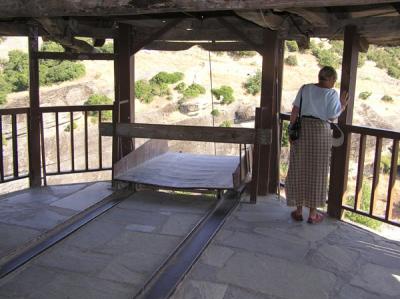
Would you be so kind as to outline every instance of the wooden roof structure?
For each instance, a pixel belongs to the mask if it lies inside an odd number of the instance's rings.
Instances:
[[[344,28],[349,25],[354,25],[357,29],[364,50],[368,44],[387,46],[400,45],[400,2],[389,0],[374,1],[370,0],[309,0],[305,1],[285,0],[212,1],[198,0],[180,0],[160,1],[126,0],[104,1],[97,0],[85,1],[35,0],[27,1],[5,0],[0,2],[0,35],[28,36],[31,23],[38,23],[40,35],[59,42],[80,52],[94,51],[89,45],[75,40],[75,36],[92,37],[100,40],[114,37],[116,23],[124,23],[132,25],[132,36],[137,46],[158,50],[185,50],[196,44],[208,50],[258,50],[262,45],[263,29],[268,28],[277,31],[279,39],[298,40],[300,47],[308,47],[309,37],[317,37],[333,39],[343,39]]]

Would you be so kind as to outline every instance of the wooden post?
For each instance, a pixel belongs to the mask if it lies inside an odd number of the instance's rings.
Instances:
[[[115,74],[116,78],[115,82],[116,94],[115,102],[117,106],[116,109],[118,122],[123,123],[134,123],[135,109],[134,102],[135,98],[134,89],[134,53],[132,49],[132,25],[119,23],[117,35],[114,39],[114,50],[116,54],[116,61]],[[131,152],[134,148],[134,140],[129,138],[121,138],[120,149],[118,159],[119,159]]]
[[[278,190],[279,186],[280,152],[280,140],[279,136],[280,128],[279,115],[281,107],[282,83],[283,74],[284,56],[284,40],[279,40],[277,43],[278,50],[277,48],[278,53],[276,57],[275,80],[275,94],[274,99],[276,106],[273,117],[272,134],[272,138],[270,160],[269,182],[268,189],[268,193],[276,194]]]
[[[347,91],[349,92],[349,101],[346,109],[339,118],[338,122],[340,127],[343,127],[348,124],[352,124],[357,69],[359,49],[359,37],[354,26],[346,26],[344,34],[344,44],[341,81],[340,93]],[[340,219],[342,215],[342,199],[347,187],[349,157],[351,142],[351,135],[345,133],[343,146],[339,147],[334,147],[332,151],[328,204],[328,214],[332,217]]]
[[[29,175],[30,187],[41,187],[41,169],[40,162],[41,164],[40,153],[40,123],[41,117],[39,109],[40,105],[39,90],[39,69],[38,60],[35,56],[35,54],[38,50],[38,30],[36,26],[31,26],[29,30],[28,44],[29,50],[29,86],[30,104],[28,138],[29,166]]]
[[[267,129],[273,129],[277,111],[276,94],[276,81],[277,75],[276,68],[279,44],[278,39],[277,32],[265,28],[264,33],[263,58],[262,69],[261,93],[260,106],[267,109],[267,119],[261,121],[261,123],[265,123]],[[267,195],[268,189],[271,171],[271,166],[270,159],[272,148],[272,144],[268,145],[264,145],[260,147],[260,163],[259,178],[258,195]],[[271,179],[271,185],[276,185],[275,181]]]

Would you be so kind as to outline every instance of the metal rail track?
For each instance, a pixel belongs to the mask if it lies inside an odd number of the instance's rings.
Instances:
[[[130,196],[133,192],[123,191],[124,192],[115,193],[94,206],[72,217],[70,220],[51,231],[37,241],[20,250],[17,254],[0,266],[0,279],[4,277],[28,262],[36,256],[45,251],[77,230],[115,206]]]
[[[151,276],[140,290],[134,295],[133,299],[162,299],[170,297],[180,282],[192,267],[223,224],[225,220],[236,207],[240,200],[240,194],[233,192],[226,192],[218,202],[198,223],[162,264]]]

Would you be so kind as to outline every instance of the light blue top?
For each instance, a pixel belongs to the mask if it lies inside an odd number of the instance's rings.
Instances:
[[[292,105],[299,107],[300,105],[300,92],[302,89],[302,98],[303,96],[301,111],[301,115],[307,115],[319,118],[326,121],[330,119],[336,118],[340,115],[341,109],[341,105],[338,93],[333,89],[319,87],[314,84],[307,84],[301,89],[300,89]]]

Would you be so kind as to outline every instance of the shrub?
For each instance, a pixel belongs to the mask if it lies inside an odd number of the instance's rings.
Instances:
[[[288,131],[289,122],[285,121],[286,122],[283,122],[282,134],[281,145],[283,147],[288,147],[289,144]]]
[[[231,127],[232,125],[231,121],[230,120],[226,120],[222,122],[219,126],[220,127]]]
[[[298,45],[296,41],[292,40],[293,41],[286,41],[286,45],[288,49],[289,52],[297,52],[299,49]]]
[[[6,81],[3,75],[4,74],[0,74],[0,105],[2,105],[6,103],[7,102],[7,98],[6,98],[8,93],[11,92],[11,87],[10,83]]]
[[[62,45],[59,44],[53,41],[48,41],[43,43],[40,49],[41,51],[54,52],[64,52],[65,50]]]
[[[388,174],[390,171],[391,160],[391,156],[389,155],[382,155],[381,158],[380,166],[382,171],[384,174]]]
[[[298,64],[297,57],[293,55],[289,55],[285,60],[285,63],[290,66],[297,66]]]
[[[228,55],[236,59],[244,58],[253,57],[258,53],[254,51],[230,51],[229,50]]]
[[[160,72],[152,78],[150,80],[151,83],[162,84],[172,84],[176,83],[180,81],[184,78],[184,74],[180,72],[169,73],[165,72]]]
[[[326,49],[323,49],[319,51],[317,56],[317,60],[320,66],[330,66],[334,68],[338,68],[340,64],[340,57],[335,53],[331,51]]]
[[[381,98],[382,101],[387,102],[393,102],[393,98],[391,96],[385,95]]]
[[[112,42],[106,42],[103,46],[99,48],[100,52],[105,53],[114,53],[114,47]]]
[[[400,79],[400,66],[389,66],[387,71],[388,75],[394,78],[399,79]]]
[[[164,83],[160,83],[150,82],[151,89],[151,93],[156,96],[165,96],[170,94],[169,87],[168,89],[168,84]]]
[[[347,211],[344,213],[344,217],[356,223],[358,223],[373,229],[378,229],[382,226],[382,222],[372,219],[368,217]],[[363,182],[361,193],[362,192],[360,207],[362,211],[369,211],[370,203],[371,192],[371,188],[370,184],[366,181]],[[355,205],[354,204],[354,197],[351,197],[348,204],[351,206]]]
[[[101,94],[92,94],[84,103],[84,105],[108,105],[113,104],[113,100],[105,95]],[[101,120],[103,121],[110,120],[112,117],[112,111],[102,111],[101,116]],[[93,111],[89,111],[91,112],[88,112],[88,115],[93,117],[97,116],[97,112]]]
[[[23,52],[19,50],[13,50],[8,52],[9,59],[4,66],[4,72],[5,80],[10,83],[11,89],[13,91],[22,91],[28,89],[28,73],[29,69],[28,60],[28,54]]]
[[[69,132],[71,131],[71,127],[69,123],[65,128],[64,130],[65,132]],[[74,120],[73,122],[73,126],[72,126],[74,130],[79,126],[77,124]]]
[[[154,96],[154,95],[152,92],[152,87],[150,83],[148,81],[144,80],[140,80],[135,82],[135,96],[141,101],[139,102],[149,103],[153,100]]]
[[[343,41],[339,40],[330,40],[331,50],[340,56],[344,55],[343,54],[343,49],[344,45]]]
[[[198,84],[194,83],[190,85],[183,91],[183,93],[182,94],[184,99],[196,98],[197,97],[201,94],[205,94],[206,91],[204,87]]]
[[[218,117],[220,115],[220,111],[218,109],[214,109],[211,111],[211,115],[215,117]]]
[[[178,91],[179,93],[183,93],[183,92],[186,88],[186,84],[184,82],[180,82],[180,83],[176,85],[174,89]]]
[[[44,82],[41,82],[46,85],[50,85],[53,83],[57,83],[71,80],[79,78],[85,74],[85,67],[82,63],[78,63],[69,61],[61,61],[57,64],[49,67],[42,68],[44,78]]]
[[[364,91],[360,93],[358,97],[361,99],[365,100],[371,96],[372,94],[373,93],[368,91]]]
[[[224,85],[217,89],[212,89],[212,94],[218,99],[216,100],[221,100],[221,104],[225,104],[228,105],[232,103],[234,101],[233,90],[230,86],[226,86]]]
[[[362,67],[364,65],[367,58],[367,57],[366,53],[359,53],[358,62],[358,67]]]
[[[262,75],[260,70],[258,70],[254,76],[249,77],[243,85],[247,93],[254,95],[258,94],[260,92],[261,88],[261,77]]]

